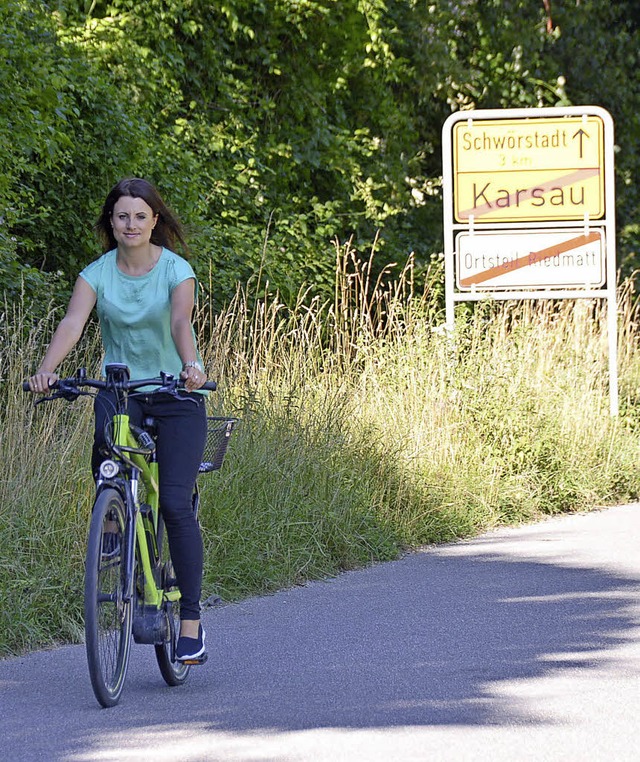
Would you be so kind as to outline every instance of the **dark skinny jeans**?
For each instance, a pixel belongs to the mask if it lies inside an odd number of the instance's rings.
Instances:
[[[193,393],[188,395],[189,399],[181,400],[167,394],[139,395],[129,398],[128,409],[131,423],[140,427],[144,418],[151,416],[156,420],[157,434],[156,450],[160,473],[159,486],[160,510],[166,526],[170,552],[178,586],[181,592],[180,613],[182,620],[196,620],[200,619],[200,603],[203,563],[203,544],[199,525],[192,509],[192,495],[207,436],[207,426],[204,394]],[[105,455],[100,451],[104,441],[104,424],[111,420],[114,410],[114,398],[112,392],[100,391],[95,400],[95,434],[92,458],[92,469],[95,476]]]

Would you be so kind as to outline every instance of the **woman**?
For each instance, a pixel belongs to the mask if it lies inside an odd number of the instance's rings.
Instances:
[[[172,561],[181,595],[181,627],[175,656],[180,660],[205,660],[205,634],[200,622],[200,600],[203,560],[203,546],[199,525],[192,509],[191,498],[206,439],[205,394],[197,391],[206,382],[191,320],[197,292],[196,276],[187,261],[172,251],[177,242],[187,251],[179,222],[167,207],[156,189],[144,179],[131,178],[120,181],[108,194],[96,227],[105,245],[105,253],[79,274],[65,315],[56,330],[41,365],[29,381],[31,391],[44,394],[58,377],[55,370],[76,344],[95,305],[99,318],[106,363],[126,363],[133,378],[156,377],[161,370],[185,379],[186,399],[160,394],[131,398],[128,406],[132,422],[139,425],[145,415],[152,415],[157,422],[157,453],[160,470],[160,509],[166,524]],[[105,420],[112,410],[107,392],[99,392],[95,404],[95,433],[92,464],[95,475],[100,465]]]

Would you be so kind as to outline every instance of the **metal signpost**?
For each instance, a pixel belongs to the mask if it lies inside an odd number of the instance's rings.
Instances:
[[[443,126],[443,192],[444,205],[446,325],[453,329],[455,303],[463,301],[526,299],[602,298],[607,300],[610,405],[612,416],[618,413],[616,260],[615,255],[615,208],[613,156],[613,122],[609,113],[598,106],[465,111],[452,114]]]

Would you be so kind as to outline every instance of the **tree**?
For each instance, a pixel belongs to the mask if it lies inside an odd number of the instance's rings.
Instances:
[[[348,240],[366,256],[376,241],[378,268],[404,261],[411,251],[424,268],[441,252],[441,128],[452,110],[585,103],[606,106],[616,119],[620,146],[618,169],[622,242],[628,267],[634,262],[637,239],[638,88],[634,86],[638,52],[638,16],[633,2],[606,3],[602,0],[433,0],[224,0],[148,0],[141,15],[138,0],[58,0],[50,5],[11,0],[1,14],[4,61],[0,60],[0,160],[5,170],[0,181],[0,202],[5,212],[5,241],[13,238],[14,260],[49,271],[63,270],[69,278],[98,251],[89,229],[106,190],[123,175],[142,174],[155,181],[190,229],[195,268],[206,284],[212,267],[214,296],[225,298],[257,272],[288,299],[305,283],[327,296],[333,290],[334,240]],[[16,78],[21,83],[17,97],[9,87]]]

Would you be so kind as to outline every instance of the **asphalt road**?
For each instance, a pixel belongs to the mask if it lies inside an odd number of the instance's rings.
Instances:
[[[640,505],[632,505],[550,520],[540,524],[492,532],[471,541],[426,548],[399,560],[283,592],[209,610],[205,617],[210,658],[207,664],[193,671],[186,686],[165,688],[150,648],[136,645],[121,705],[105,711],[96,705],[88,680],[83,646],[72,646],[0,662],[0,759],[12,760],[152,762],[209,760],[240,762],[404,762],[414,760],[576,760],[640,760]]]

